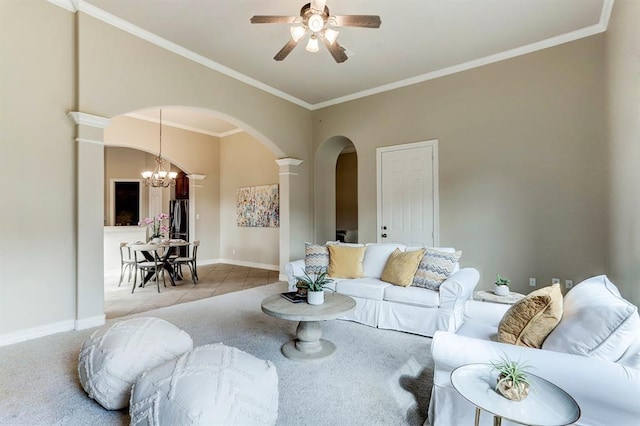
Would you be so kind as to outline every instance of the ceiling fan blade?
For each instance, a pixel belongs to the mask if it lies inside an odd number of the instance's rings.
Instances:
[[[280,16],[260,15],[256,15],[251,18],[250,22],[253,24],[270,23],[293,23],[297,17],[289,16]]]
[[[297,46],[298,42],[293,40],[294,39],[290,39],[283,47],[273,58],[277,61],[281,61],[285,59],[293,49]]]
[[[334,18],[337,26],[365,27],[366,28],[379,28],[381,24],[381,20],[379,16],[375,15],[337,15],[330,18]]]
[[[349,58],[346,54],[345,49],[336,41],[332,44],[327,40],[323,36],[322,38],[323,42],[333,57],[336,62],[339,63],[345,62]]]

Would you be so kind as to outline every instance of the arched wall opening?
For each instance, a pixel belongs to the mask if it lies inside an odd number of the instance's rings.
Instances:
[[[328,139],[320,145],[316,153],[314,163],[314,239],[316,243],[323,243],[327,241],[336,240],[337,223],[336,218],[336,168],[338,159],[341,153],[345,152],[357,155],[355,146],[348,137],[340,136],[335,136]],[[356,239],[357,241],[357,209],[356,211]],[[357,189],[356,191],[356,210],[357,208]],[[357,176],[357,169],[354,174]]]
[[[258,134],[252,128],[237,122],[229,124],[229,117],[214,111],[187,107],[163,106],[162,156],[172,168],[184,170],[189,175],[189,240],[200,239],[199,264],[214,263],[229,263],[268,269],[278,269],[280,264],[280,228],[249,228],[236,226],[236,190],[241,187],[278,184],[280,178],[277,160],[283,152],[266,138],[261,140],[250,134]],[[105,153],[120,149],[131,153],[130,161],[138,160],[138,165],[132,168],[118,167],[128,171],[130,176],[138,178],[140,170],[151,167],[159,149],[159,135],[158,106],[113,117],[104,133]],[[183,116],[191,112],[201,119],[224,121],[230,130],[216,136],[204,129],[185,130],[166,118]],[[161,207],[156,208],[157,212],[170,212],[169,203],[175,196],[172,188],[162,189],[153,194],[146,186],[143,190],[143,202],[145,206],[152,206],[152,196],[161,197]],[[141,117],[140,111],[152,111],[156,119]],[[192,182],[193,175],[202,177],[199,181]],[[146,164],[141,164],[140,157],[146,159]],[[105,194],[105,207],[107,204],[108,194]],[[105,272],[107,255],[105,246]],[[105,155],[106,172],[108,157]]]

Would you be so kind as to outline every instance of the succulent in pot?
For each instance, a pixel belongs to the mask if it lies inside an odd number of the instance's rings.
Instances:
[[[314,275],[309,275],[305,272],[304,276],[294,276],[297,280],[297,286],[299,290],[306,290],[307,296],[307,303],[314,305],[323,304],[324,302],[324,290],[325,286],[333,281],[326,273],[322,273]]]
[[[510,291],[509,289],[510,281],[509,279],[505,277],[501,277],[500,274],[497,274],[494,288],[494,292],[495,294],[500,296],[504,296],[508,295]]]
[[[526,398],[529,393],[530,385],[527,375],[526,367],[526,363],[511,360],[506,355],[498,361],[491,361],[491,365],[493,370],[498,372],[497,383],[495,389],[506,398],[515,401],[520,401]]]

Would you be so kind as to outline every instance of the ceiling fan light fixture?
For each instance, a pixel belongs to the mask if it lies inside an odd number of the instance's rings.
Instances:
[[[328,28],[324,30],[323,35],[325,39],[329,42],[329,44],[333,45],[337,39],[339,33],[340,32],[335,30]]]
[[[305,49],[309,52],[314,53],[319,51],[319,47],[318,40],[315,34],[314,34],[309,37],[309,40]]]
[[[306,34],[306,30],[303,26],[299,25],[295,25],[290,28],[290,30],[291,36],[293,40],[293,41],[297,42]]]

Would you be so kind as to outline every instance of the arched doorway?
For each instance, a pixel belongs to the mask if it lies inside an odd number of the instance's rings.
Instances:
[[[74,328],[81,329],[104,324],[104,284],[103,251],[100,246],[103,239],[104,211],[104,145],[127,146],[155,154],[158,145],[157,132],[157,125],[151,125],[153,136],[148,138],[137,135],[126,139],[112,138],[108,135],[112,128],[111,124],[124,116],[116,115],[113,119],[77,112],[70,113],[78,126],[78,138],[77,177],[78,198],[86,201],[78,206],[77,265],[76,323]],[[279,180],[282,190],[280,214],[289,213],[288,194],[292,174],[291,169],[303,161],[289,158],[268,138],[255,129],[235,119],[229,119],[245,133],[264,145],[265,149],[278,159],[275,184]],[[163,147],[163,157],[180,166],[183,170],[200,172],[209,160],[200,154],[192,163],[184,158],[189,153],[183,146]],[[285,220],[281,224],[276,240],[281,248],[273,250],[279,257],[275,262],[281,266],[289,260],[290,240],[289,221]],[[211,113],[227,119],[226,115],[207,110]],[[211,222],[200,221],[210,226]],[[286,164],[279,164],[287,159]]]
[[[314,162],[314,191],[315,195],[314,212],[314,238],[317,243],[334,240],[341,235],[335,231],[344,231],[343,238],[347,238],[347,232],[349,241],[357,242],[358,193],[357,188],[357,154],[355,146],[349,139],[343,136],[335,136],[326,140],[317,150]],[[339,191],[335,190],[339,182],[341,187]],[[339,171],[337,169],[339,158],[341,167]],[[355,176],[356,182],[352,181]]]

